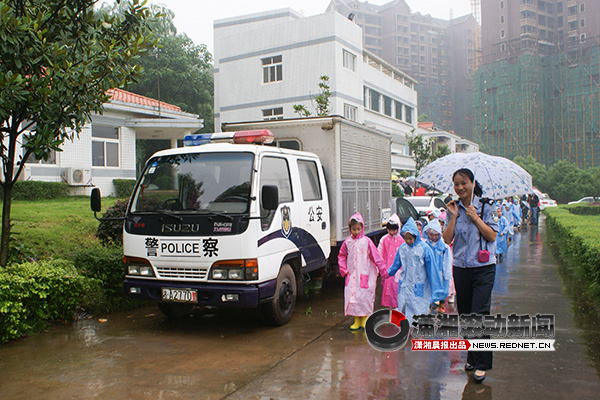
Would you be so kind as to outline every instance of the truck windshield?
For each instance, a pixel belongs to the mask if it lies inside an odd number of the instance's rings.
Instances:
[[[250,153],[195,153],[158,157],[150,160],[143,174],[134,194],[131,212],[207,213],[234,214],[247,213],[249,207],[251,180],[254,155]]]

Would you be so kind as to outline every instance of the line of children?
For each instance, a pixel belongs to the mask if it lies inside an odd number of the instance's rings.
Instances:
[[[349,219],[350,236],[344,241],[338,256],[340,274],[345,277],[344,304],[345,315],[350,315],[355,317],[351,330],[364,328],[366,320],[373,312],[377,275],[381,274],[383,288],[381,305],[403,311],[411,323],[415,315],[429,313],[431,303],[444,301],[454,293],[452,274],[452,255],[451,248],[441,240],[442,228],[438,218],[433,218],[421,232],[416,223],[411,217],[403,226],[396,214],[392,215],[387,222],[386,227],[388,232],[381,240],[377,250],[371,240],[364,235],[364,223],[361,215],[357,212]],[[421,233],[428,238],[422,241]],[[439,312],[444,312],[443,303]]]
[[[430,246],[422,241],[417,225],[413,219],[409,218],[407,222],[402,226],[401,233],[405,241],[399,248],[393,263],[387,271],[390,277],[399,272],[398,309],[402,311],[412,325],[415,315],[428,314],[431,303],[445,299],[448,293],[444,291],[440,275],[434,268],[434,253]]]

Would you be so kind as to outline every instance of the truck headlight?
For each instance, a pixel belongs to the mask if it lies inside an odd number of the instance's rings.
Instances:
[[[212,279],[221,280],[226,280],[228,276],[228,274],[227,269],[219,268],[217,269],[213,268],[212,271]]]
[[[233,268],[228,270],[229,274],[228,275],[229,279],[234,280],[243,280],[244,278],[244,272],[242,268]]]
[[[211,268],[211,278],[217,280],[234,280],[238,281],[247,280],[258,280],[258,263],[257,259],[241,259],[237,260],[224,260],[215,262]]]
[[[126,275],[136,276],[153,277],[155,276],[154,272],[149,260],[144,259],[135,257],[124,256],[123,261],[126,265]]]

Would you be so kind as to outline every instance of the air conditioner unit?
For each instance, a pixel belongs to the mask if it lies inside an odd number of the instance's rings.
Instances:
[[[72,186],[80,186],[87,185],[91,184],[91,169],[79,168],[67,168],[67,183]]]

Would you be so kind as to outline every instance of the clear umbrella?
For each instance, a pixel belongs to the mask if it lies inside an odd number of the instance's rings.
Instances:
[[[517,164],[503,157],[493,156],[478,152],[473,153],[453,153],[436,160],[423,168],[420,172],[416,180],[432,186],[445,193],[454,193],[452,178],[453,173],[459,169],[464,168],[470,169],[475,174],[475,180],[479,182],[483,190],[483,197],[498,199],[511,196],[533,193],[532,179],[530,174]]]

